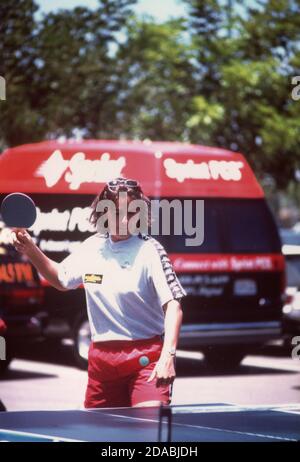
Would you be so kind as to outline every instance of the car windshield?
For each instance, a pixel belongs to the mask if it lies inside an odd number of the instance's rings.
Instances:
[[[296,232],[291,229],[286,229],[282,228],[280,231],[281,241],[282,239],[283,244],[288,245],[300,245],[300,233],[298,232]]]
[[[201,245],[195,246],[186,246],[186,239],[190,237],[188,234],[174,235],[174,217],[171,217],[171,229],[172,231],[170,236],[163,235],[155,236],[166,248],[169,252],[178,253],[182,252],[187,253],[267,253],[281,252],[281,243],[275,223],[271,213],[265,201],[261,199],[236,199],[204,198],[204,241]],[[193,203],[193,210],[196,210],[195,199],[190,198]]]
[[[290,256],[286,256],[286,272],[287,286],[292,287],[299,287],[300,285],[300,255],[288,255]]]

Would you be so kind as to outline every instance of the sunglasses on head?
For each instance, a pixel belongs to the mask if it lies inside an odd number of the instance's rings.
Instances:
[[[109,181],[106,186],[107,186],[108,189],[113,192],[117,191],[119,186],[125,186],[131,188],[139,188],[140,185],[139,185],[138,181],[132,179],[118,178],[117,179]]]

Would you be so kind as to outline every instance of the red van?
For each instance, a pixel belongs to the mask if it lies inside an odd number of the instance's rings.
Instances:
[[[18,253],[9,243],[9,230],[5,228],[0,216],[0,335],[5,337],[6,349],[5,359],[0,359],[0,374],[6,370],[15,354],[24,348],[24,344],[37,341],[43,335],[42,330],[43,318],[48,315],[43,312],[43,301],[44,289],[41,285],[40,279],[37,272],[34,267],[26,257]],[[1,325],[6,327],[2,333]]]
[[[50,141],[20,146],[6,150],[0,157],[0,199],[10,192],[17,191],[29,194],[38,205],[38,218],[31,232],[43,251],[56,261],[60,261],[82,241],[94,232],[87,220],[92,200],[108,180],[122,175],[139,180],[145,193],[152,199],[190,200],[193,205],[199,199],[204,199],[204,242],[199,246],[186,246],[186,235],[156,235],[168,252],[178,275],[188,294],[183,300],[184,317],[179,347],[200,349],[204,354],[206,363],[214,367],[230,367],[238,365],[249,350],[281,335],[282,308],[285,280],[284,260],[276,224],[265,200],[263,192],[246,160],[241,154],[217,148],[171,142],[87,140],[83,141]],[[46,307],[49,314],[48,324],[45,328],[45,335],[73,336],[75,340],[75,354],[79,363],[85,362],[89,340],[84,291],[80,289],[63,293],[46,286]]]

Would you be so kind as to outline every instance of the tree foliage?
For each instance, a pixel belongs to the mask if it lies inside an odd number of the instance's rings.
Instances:
[[[189,138],[197,143],[207,136],[202,134],[205,118],[210,139],[209,143],[244,152],[261,177],[271,175],[279,187],[285,187],[289,181],[293,180],[295,168],[299,165],[300,157],[299,143],[300,139],[300,104],[291,98],[291,77],[300,74],[299,46],[300,32],[300,0],[261,0],[248,7],[238,8],[245,3],[233,0],[221,9],[219,0],[186,0],[189,10],[189,19],[188,26],[191,31],[199,70],[198,79],[198,91],[201,96],[201,104],[189,122],[190,129]]]
[[[183,0],[187,9],[186,17],[157,23],[150,17],[137,18],[132,9],[137,0],[99,0],[97,10],[81,7],[53,12],[39,17],[34,0],[8,0],[0,3],[0,49],[1,53],[0,74],[7,79],[7,101],[0,101],[0,141],[2,146],[19,144],[63,135],[70,137],[79,132],[84,138],[150,138],[156,140],[181,140],[224,147],[243,152],[261,177],[271,177],[281,189],[295,179],[295,171],[300,170],[300,102],[291,98],[293,76],[300,75],[300,0],[260,0],[249,2],[238,0]]]

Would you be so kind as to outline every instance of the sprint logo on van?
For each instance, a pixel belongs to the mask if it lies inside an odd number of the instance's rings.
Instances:
[[[99,159],[94,160],[86,159],[85,153],[81,152],[76,153],[69,159],[64,159],[61,151],[57,149],[51,155],[48,159],[39,166],[35,173],[35,176],[45,178],[46,186],[50,188],[56,185],[64,175],[64,180],[68,183],[71,190],[78,190],[82,183],[105,183],[112,178],[121,176],[122,170],[126,164],[125,157],[122,156],[117,159],[111,159],[109,153],[103,153]]]
[[[4,264],[0,264],[0,283],[15,283],[34,282],[34,277],[31,264],[29,263],[10,263]]]
[[[216,180],[233,181],[240,181],[242,178],[241,170],[244,166],[243,162],[239,161],[211,160],[207,162],[204,161],[199,163],[194,162],[191,158],[184,163],[177,162],[173,159],[169,158],[164,160],[164,166],[166,171],[166,175],[170,178],[175,179],[179,182],[182,182],[186,179]]]

